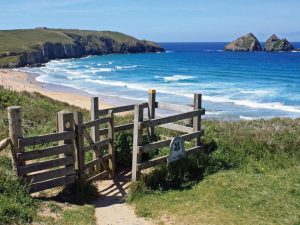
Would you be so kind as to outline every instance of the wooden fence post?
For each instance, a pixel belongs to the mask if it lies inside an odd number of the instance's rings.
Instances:
[[[99,102],[98,97],[92,97],[91,100],[90,117],[91,121],[93,121],[99,118]],[[100,140],[99,127],[99,125],[97,124],[91,128],[91,136],[94,142],[96,142]],[[101,156],[100,152],[100,148],[97,148],[96,151],[94,149],[93,154],[93,158],[94,160],[99,158]],[[102,165],[98,164],[96,166],[96,171],[99,172],[100,172],[101,168],[101,166]]]
[[[74,131],[74,117],[73,113],[69,112],[65,110],[63,110],[57,113],[58,131],[58,132],[69,131]],[[61,157],[68,157],[68,156],[73,158],[73,163],[65,166],[66,168],[69,167],[73,167],[74,171],[75,169],[75,161],[74,148],[74,144],[73,139],[68,139],[66,140],[60,141],[59,145],[67,144],[71,144],[73,151],[70,153],[61,155]]]
[[[142,106],[137,104],[134,108],[134,119],[133,140],[133,144],[132,171],[132,181],[136,181],[139,180],[140,176],[140,170],[139,170],[137,165],[140,163],[141,163],[141,153],[140,153],[138,148],[142,143],[142,128],[141,130],[138,123],[143,121],[143,108]]]
[[[108,137],[109,141],[108,148],[108,152],[110,155],[109,164],[109,168],[111,172],[111,178],[114,178],[115,174],[115,157],[114,140],[114,114],[112,110],[111,109],[108,113],[110,118],[110,122],[108,124]]]
[[[25,162],[23,161],[18,162],[17,154],[21,152],[24,152],[24,148],[19,148],[18,145],[18,139],[22,139],[23,137],[22,121],[21,112],[21,107],[19,106],[12,106],[7,108],[8,112],[9,130],[9,136],[11,140],[12,145],[11,146],[11,150],[13,158],[13,162],[12,162],[14,169],[17,165],[17,167],[20,165],[25,165]]]
[[[195,93],[194,96],[194,110],[197,110],[202,108],[202,94],[199,94]],[[193,118],[193,129],[194,133],[196,131],[200,131],[201,129],[201,116],[197,116]],[[200,146],[200,141],[201,143],[200,137],[197,137],[196,140],[195,146]]]
[[[77,173],[79,180],[84,180],[85,173],[84,169],[85,159],[85,155],[83,147],[84,147],[84,138],[82,133],[83,115],[81,112],[77,112],[75,113],[74,114],[75,126],[76,140],[75,138],[77,161],[76,165],[77,169]]]
[[[149,119],[154,119],[155,117],[155,112],[156,94],[156,90],[152,89],[151,88],[148,92],[148,99]],[[150,127],[149,128],[150,138],[151,140],[154,136],[155,130],[154,126]]]

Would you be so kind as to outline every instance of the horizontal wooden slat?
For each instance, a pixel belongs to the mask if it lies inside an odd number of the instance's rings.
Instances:
[[[99,116],[106,115],[111,109],[113,112],[114,113],[119,113],[123,112],[132,111],[134,110],[134,106],[136,105],[132,104],[134,105],[129,105],[116,107],[105,109],[99,110],[98,112]],[[146,103],[141,103],[141,106],[145,108],[148,107],[148,103],[144,102]]]
[[[106,170],[100,173],[98,173],[98,174],[86,179],[86,182],[92,182],[97,180],[102,179],[108,176],[109,176],[110,173]]]
[[[26,179],[27,180],[32,183],[42,182],[43,181],[52,179],[64,176],[75,174],[74,168],[72,167],[68,167],[64,168],[60,168],[55,170],[45,171],[47,172],[38,173],[30,175],[27,176]]]
[[[182,105],[173,104],[162,102],[157,102],[157,108],[159,108],[171,111],[180,112],[187,112],[195,110],[193,108],[193,107]]]
[[[83,123],[81,127],[82,129],[86,129],[92,127],[96,125],[98,125],[109,122],[112,119],[109,117],[103,117],[105,118],[100,118],[95,120],[84,123]]]
[[[44,190],[49,189],[60,186],[63,186],[69,184],[74,183],[75,179],[75,175],[71,175],[71,176],[64,177],[51,180],[39,183],[32,184],[30,188],[30,192],[32,193]]]
[[[114,127],[114,132],[120,132],[128,130],[133,129],[133,123],[127,123],[129,124],[125,124],[119,125]],[[108,133],[108,129],[106,128],[102,129],[99,130],[99,135],[107,135]]]
[[[104,155],[100,158],[93,160],[85,164],[84,167],[86,169],[88,169],[92,167],[101,163],[102,162],[106,161],[110,158],[110,154],[105,154],[107,155]]]
[[[102,140],[97,142],[84,147],[83,146],[83,151],[86,152],[96,148],[100,148],[101,147],[106,146],[110,143],[110,139],[104,139],[106,140]]]
[[[161,118],[155,119],[150,120],[141,122],[139,124],[140,128],[144,128],[152,126],[157,126],[162,124],[171,123],[176,121],[185,119],[197,116],[204,115],[205,111],[204,109],[199,109],[201,110],[195,110],[193,111],[180,114],[169,116]]]
[[[133,129],[134,126],[133,123],[129,123],[127,124],[119,125],[114,127],[114,132],[119,132],[128,130]]]
[[[61,166],[73,164],[74,162],[73,157],[66,157],[64,158],[60,158],[46,161],[33,163],[28,165],[18,167],[18,170],[21,176],[26,174],[29,173],[52,168]]]
[[[140,147],[138,148],[140,153],[147,153],[153,150],[167,146],[169,146],[171,142],[172,139],[167,139],[169,140],[164,140],[147,144],[142,146],[138,146]],[[179,137],[181,137],[183,141],[188,141],[192,139],[196,138],[204,134],[204,132],[202,129],[201,131],[197,131],[193,133],[189,134],[182,135]]]
[[[168,155],[160,157],[159,158],[153,159],[137,165],[139,170],[141,170],[149,168],[160,164],[167,163],[167,161]],[[197,146],[186,150],[186,156],[189,156],[202,149],[202,147],[201,146]]]
[[[167,123],[169,124],[163,124],[158,126],[160,127],[173,130],[185,133],[191,133],[193,132],[193,128],[177,124],[171,123]]]
[[[73,150],[73,146],[69,144],[62,145],[46,148],[41,150],[37,150],[26,152],[18,153],[18,160],[21,161],[25,161],[37,159],[45,157],[47,157],[64,153],[69,154],[71,154]]]
[[[32,137],[28,137],[21,139],[18,140],[18,142],[19,148],[23,148],[23,147],[41,144],[58,141],[65,140],[74,139],[75,137],[75,132],[73,131],[64,131],[66,132],[55,133],[43,135]]]

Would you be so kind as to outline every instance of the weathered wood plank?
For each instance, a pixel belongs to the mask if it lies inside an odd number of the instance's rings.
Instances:
[[[114,114],[112,110],[108,112],[109,118],[110,116],[110,121],[108,125],[108,141],[109,139],[108,148],[108,153],[110,154],[109,163],[109,169],[111,172],[111,178],[114,178],[115,174],[115,166],[116,168],[115,161],[115,157],[114,140]]]
[[[139,151],[145,153],[147,153],[153,150],[167,146],[169,146],[171,142],[172,139],[166,139],[168,140],[164,140],[147,144],[142,146],[139,146]],[[189,134],[182,135],[179,137],[181,137],[183,141],[188,141],[192,139],[196,138],[203,135],[204,133],[204,131],[202,130]]]
[[[114,127],[114,132],[120,132],[133,129],[133,125],[134,127],[133,123],[127,123],[129,124],[125,124],[119,125]],[[99,135],[107,135],[108,133],[108,128],[103,128],[105,129],[100,129],[99,131]]]
[[[46,161],[33,163],[28,165],[20,166],[19,167],[20,174],[21,176],[26,174],[29,173],[52,168],[62,166],[68,165],[74,163],[73,157],[67,157],[63,158],[60,158]]]
[[[132,181],[136,181],[139,180],[140,176],[140,171],[137,166],[141,161],[141,154],[139,151],[138,146],[140,146],[142,142],[142,136],[143,130],[139,128],[141,127],[139,125],[143,120],[143,113],[144,109],[141,105],[137,104],[134,109],[134,127],[133,134],[134,132],[133,139],[133,147],[132,166]]]
[[[185,133],[191,133],[193,132],[193,128],[177,124],[171,123],[167,123],[169,124],[163,124],[158,126],[160,127],[173,130]]]
[[[43,135],[41,135],[33,137],[27,137],[22,139],[18,139],[18,142],[19,148],[41,144],[45,144],[46,143],[59,141],[63,140],[67,140],[74,139],[75,137],[75,132],[73,131],[66,131],[62,132]]]
[[[86,180],[87,184],[88,183],[101,179],[102,179],[108,176],[109,176],[110,173],[106,170],[102,172],[97,174],[98,175],[95,175],[87,179]]]
[[[92,98],[91,99],[91,103],[90,116],[90,120],[93,121],[99,118],[99,101],[98,97],[94,97]],[[99,125],[97,124],[91,128],[91,133],[92,143],[89,139],[88,141],[90,145],[91,144],[99,141],[100,140],[99,129]],[[99,158],[100,154],[100,149],[98,148],[99,149],[94,149],[93,154],[93,159],[95,159]],[[96,167],[97,172],[98,171],[102,170],[101,169],[100,165]],[[84,128],[83,131],[86,131]]]
[[[60,186],[62,186],[73,183],[75,180],[75,175],[70,175],[70,176],[59,178],[43,182],[39,183],[32,184],[30,188],[30,192],[32,193],[37,192],[44,190],[49,189]]]
[[[129,105],[116,107],[105,109],[100,110],[98,111],[99,115],[99,116],[108,114],[108,113],[111,109],[113,113],[119,113],[123,112],[132,111],[134,110],[134,106],[136,105],[132,104],[134,105]],[[144,108],[148,107],[148,103],[146,102],[139,104],[142,105],[140,106]]]
[[[200,94],[195,93],[194,96],[194,110],[197,110],[202,108],[202,95]],[[201,115],[199,116],[197,116],[193,118],[193,131],[196,131],[201,130]],[[196,140],[195,145],[196,146],[200,146],[201,141],[199,136]]]
[[[110,142],[110,139],[109,138],[101,141],[99,141],[95,143],[89,144],[88,146],[84,146],[83,149],[84,153],[85,152],[92,150],[97,149],[101,147],[107,146]]]
[[[148,119],[150,120],[155,118],[156,99],[156,90],[151,89],[151,90],[148,91]],[[149,129],[149,133],[150,139],[151,141],[154,136],[155,131],[155,127],[154,126],[150,126]]]
[[[169,103],[161,102],[157,102],[157,104],[158,108],[159,108],[171,111],[179,112],[186,113],[184,112],[189,112],[194,110],[193,107],[182,105],[173,104]]]
[[[61,168],[54,170],[52,170],[44,172],[33,174],[26,176],[26,180],[32,183],[42,182],[43,181],[52,179],[64,176],[66,176],[71,175],[76,173],[72,167],[67,167],[65,168]]]
[[[84,170],[85,157],[84,146],[84,138],[82,132],[82,126],[81,126],[83,122],[83,114],[80,112],[76,112],[75,114],[74,112],[75,130],[76,136],[75,140],[77,161],[76,163],[77,167],[76,167],[79,180],[84,180],[85,175]]]
[[[192,117],[203,115],[205,112],[205,110],[203,109],[198,109],[200,110],[195,110],[193,111],[180,114],[169,116],[161,118],[145,121],[139,123],[139,127],[142,128],[146,128],[152,126],[156,126],[168,123],[171,123],[180,120],[186,119]]]
[[[23,137],[22,120],[21,111],[21,107],[19,106],[12,106],[7,108],[8,114],[9,135],[12,144],[11,147],[12,156],[13,160],[12,163],[13,167],[17,167],[17,173],[18,171],[18,166],[21,165],[25,165],[25,163],[23,162],[18,162],[17,159],[17,153],[22,152],[24,152],[24,148],[20,148],[18,144],[18,139],[22,139]]]
[[[104,155],[100,158],[93,160],[85,164],[84,168],[87,169],[88,169],[94,166],[99,165],[103,162],[109,160],[111,156],[110,154],[105,154],[107,155]]]
[[[168,155],[157,158],[139,164],[138,167],[141,170],[146,169],[160,164],[167,163],[167,161]],[[186,150],[186,156],[189,156],[202,149],[202,147],[201,146],[197,146]]]
[[[19,161],[25,161],[37,159],[51,156],[66,153],[72,153],[73,148],[72,147],[71,145],[67,144],[63,145],[46,148],[41,150],[37,150],[26,152],[18,153],[18,157],[17,155]]]
[[[82,124],[82,129],[86,129],[91,127],[105,123],[107,123],[111,120],[110,119],[109,117],[105,117],[103,118],[99,118],[92,121],[87,122]]]

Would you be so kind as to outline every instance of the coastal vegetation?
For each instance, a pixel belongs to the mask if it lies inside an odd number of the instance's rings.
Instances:
[[[156,43],[144,40],[139,40],[128,35],[117,32],[105,31],[93,31],[85,30],[37,28],[35,29],[3,30],[0,31],[0,68],[9,68],[25,66],[38,66],[52,59],[75,58],[83,57],[89,55],[98,55],[120,53],[134,53],[157,52],[162,52],[165,50]]]
[[[141,181],[132,184],[130,193],[127,197],[127,202],[134,205],[138,215],[152,218],[162,223],[191,224],[298,224],[300,220],[300,147],[300,119],[285,119],[275,118],[270,120],[240,121],[233,122],[219,121],[204,121],[203,126],[206,134],[203,138],[204,150],[194,157],[187,158],[169,165],[159,166],[145,175]],[[12,169],[8,150],[0,154],[0,221],[10,224],[14,223],[19,224],[38,222],[46,224],[94,224],[94,213],[93,206],[81,200],[67,200],[62,192],[53,197],[33,198],[28,194],[26,186],[17,179]],[[63,109],[83,112],[84,120],[88,121],[88,111],[67,104],[52,100],[37,93],[17,92],[7,90],[0,87],[0,140],[8,136],[8,125],[6,107],[13,105],[18,105],[22,106],[24,131],[26,136],[55,132],[55,116],[57,112]],[[119,166],[130,166],[131,162],[132,140],[132,132],[121,133],[116,137],[117,161]],[[156,139],[162,139],[179,134],[162,128],[156,130]],[[121,117],[117,117],[117,122],[128,122],[132,117],[128,115]],[[167,148],[161,151],[144,157],[154,157],[168,152]],[[191,141],[186,147],[193,145]]]

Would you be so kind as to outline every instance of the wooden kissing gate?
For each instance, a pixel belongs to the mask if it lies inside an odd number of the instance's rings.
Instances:
[[[185,154],[189,155],[201,149],[200,137],[204,134],[201,128],[201,117],[206,112],[201,106],[201,94],[194,94],[194,107],[158,102],[156,102],[156,90],[149,90],[149,95],[148,102],[137,104],[115,107],[107,109],[99,109],[98,97],[91,98],[90,122],[83,122],[83,114],[79,112],[72,113],[64,110],[57,113],[57,132],[49,134],[27,137],[23,136],[21,109],[19,106],[13,106],[8,108],[9,127],[10,141],[13,160],[18,176],[28,183],[31,192],[36,192],[55,187],[71,184],[77,179],[81,182],[91,182],[106,178],[114,179],[116,167],[115,158],[114,139],[115,133],[133,129],[132,181],[138,180],[143,169],[149,168],[159,164],[167,162],[167,156],[165,156],[143,162],[141,160],[141,155],[150,151],[170,145],[172,139],[164,140],[143,145],[142,140],[143,133],[146,129],[148,135],[153,136],[157,126],[186,133],[179,137],[184,141],[188,141],[196,138],[195,147],[187,150]],[[134,117],[133,122],[115,126],[114,118],[116,113],[132,112],[134,110]],[[176,112],[180,112],[175,115],[158,118],[155,114],[157,108]],[[181,125],[175,122],[186,119],[191,119],[193,123],[192,127]],[[88,161],[88,157],[89,152],[93,153],[92,159]],[[144,116],[144,108],[147,112]]]

